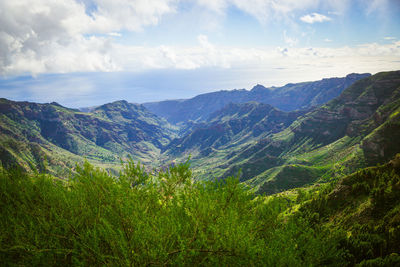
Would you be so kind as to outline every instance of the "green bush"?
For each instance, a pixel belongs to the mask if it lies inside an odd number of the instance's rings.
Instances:
[[[140,165],[130,160],[124,165],[120,174],[115,177],[100,169],[96,169],[88,163],[78,166],[67,182],[45,174],[27,174],[18,169],[0,170],[0,262],[5,265],[76,266],[116,266],[171,265],[190,266],[194,265],[217,266],[318,266],[323,265],[342,266],[348,263],[360,262],[362,258],[355,259],[354,253],[375,255],[377,247],[383,242],[379,235],[367,244],[349,243],[344,230],[326,228],[322,223],[329,212],[325,207],[327,202],[326,194],[334,187],[329,185],[318,193],[298,191],[298,197],[291,201],[280,195],[266,197],[256,196],[234,176],[222,181],[194,181],[188,162],[168,167],[163,170],[148,172]],[[287,212],[299,203],[303,207],[297,211]],[[398,232],[394,227],[390,235],[397,240]]]

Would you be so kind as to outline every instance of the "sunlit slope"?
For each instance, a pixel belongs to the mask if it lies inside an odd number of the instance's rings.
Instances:
[[[264,131],[266,135],[258,140],[254,138],[213,148],[203,155],[195,150],[187,150],[193,154],[193,165],[199,178],[208,176],[223,177],[236,174],[241,171],[240,179],[257,188],[258,192],[273,193],[327,179],[355,171],[359,168],[369,166],[386,161],[400,151],[400,118],[399,114],[400,102],[400,71],[380,73],[356,82],[338,97],[324,105],[305,114],[299,114],[298,118],[280,132]],[[265,118],[270,118],[265,111],[264,116],[251,124],[256,125]],[[201,142],[207,138],[201,138],[195,146],[201,148]],[[251,135],[254,128],[244,130],[247,134]],[[249,117],[243,116],[243,120],[251,121]],[[220,123],[224,123],[224,119],[219,119]]]
[[[134,159],[150,162],[156,162],[161,147],[175,137],[175,129],[164,120],[150,113],[142,106],[122,101],[118,101],[95,108],[92,113],[85,113],[63,107],[56,103],[46,104],[40,104],[24,102],[17,102],[0,99],[0,119],[1,161],[3,165],[8,166],[15,164],[23,165],[26,169],[40,168],[46,158],[50,170],[57,172],[64,168],[73,166],[75,161],[79,162],[86,158],[98,164],[107,165],[118,163],[120,159],[131,155]]]

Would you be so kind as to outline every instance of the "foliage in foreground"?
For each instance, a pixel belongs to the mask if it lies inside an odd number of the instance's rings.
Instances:
[[[311,196],[303,202],[296,216],[302,216],[313,228],[322,227],[336,233],[342,232],[346,234],[346,238],[341,239],[339,247],[346,252],[345,259],[349,265],[372,266],[400,266],[400,153],[388,163],[380,166],[363,169],[344,178],[336,184],[332,184],[317,194]]]
[[[225,181],[208,181],[194,182],[188,163],[177,165],[152,173],[146,172],[142,166],[129,161],[117,178],[86,163],[77,169],[67,183],[45,174],[27,174],[17,169],[0,171],[0,262],[6,265],[58,265],[95,266],[99,265],[116,266],[149,265],[264,266],[349,266],[357,264],[369,266],[388,266],[398,263],[400,258],[396,253],[400,239],[399,208],[400,185],[397,162],[349,176],[337,184],[330,184],[312,189],[266,197],[256,196],[235,178],[230,178]]]
[[[0,181],[0,262],[10,265],[137,265],[293,265],[329,263],[340,263],[340,253],[333,242],[322,242],[322,233],[316,232],[301,221],[289,220],[282,224],[279,215],[289,203],[283,198],[257,198],[233,177],[225,181],[193,182],[188,163],[170,167],[155,174],[146,173],[140,165],[129,162],[117,178],[91,166],[87,163],[77,169],[77,173],[67,183],[44,174],[28,175],[18,170],[2,171]]]

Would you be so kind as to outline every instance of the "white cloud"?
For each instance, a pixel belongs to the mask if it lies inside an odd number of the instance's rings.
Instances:
[[[122,34],[121,34],[117,32],[112,32],[108,33],[109,36],[118,37],[122,37]]]
[[[386,11],[388,7],[389,0],[368,0],[366,4],[366,11],[368,15],[372,14],[377,12],[383,15]]]
[[[197,39],[201,46],[207,49],[213,50],[214,48],[214,47],[209,41],[207,36],[202,34],[200,35],[198,35]]]
[[[343,15],[347,12],[352,5],[357,5],[361,8],[360,12],[363,12],[368,15],[376,13],[382,17],[387,13],[390,2],[395,0],[195,0],[199,6],[205,7],[219,14],[224,14],[229,7],[234,7],[243,11],[256,18],[261,22],[264,23],[272,19],[284,19],[291,22],[293,14],[296,12],[307,10],[324,10],[330,15],[338,16]],[[327,16],[316,13],[312,13],[302,17],[301,20],[307,23],[321,22],[330,20],[332,19]]]
[[[226,8],[227,8],[228,2],[227,0],[197,0],[198,4],[201,6],[203,6],[215,12],[219,13],[223,13]]]
[[[161,17],[165,14],[176,12],[175,8],[176,0],[97,0],[93,0],[97,7],[96,11],[92,14],[96,23],[94,29],[96,31],[108,31],[124,29],[135,31],[142,30],[144,26],[153,25],[158,24]]]
[[[291,47],[295,46],[298,42],[298,39],[291,37],[288,36],[286,30],[283,32],[284,38],[284,42]]]
[[[59,101],[69,106],[84,106],[97,104],[115,99],[127,98],[137,102],[139,97],[132,85],[136,84],[145,91],[148,87],[139,81],[129,83],[120,92],[112,86],[118,87],[120,80],[119,75],[132,76],[144,74],[143,80],[150,81],[159,81],[153,88],[181,86],[182,90],[179,96],[184,92],[193,92],[191,85],[203,90],[210,90],[240,88],[249,88],[256,83],[279,86],[289,82],[300,82],[316,80],[326,77],[341,77],[353,72],[375,72],[400,69],[400,41],[387,44],[370,43],[352,47],[345,46],[336,48],[312,47],[303,48],[295,47],[261,47],[257,48],[241,47],[229,47],[216,45],[205,35],[199,35],[197,45],[177,47],[167,45],[150,47],[115,44],[107,49],[117,65],[127,72],[105,74],[101,73],[91,76],[86,74],[78,75],[82,80],[78,79],[68,83],[68,77],[75,77],[76,74],[57,75],[52,82],[45,79],[50,76],[43,75],[34,80],[44,79],[35,86],[26,83],[30,93],[17,93],[19,86],[14,87],[15,93],[0,86],[0,92],[4,97],[25,100],[30,95],[34,95],[32,101]],[[181,76],[171,76],[170,73],[186,73],[186,83],[183,87]],[[162,72],[167,73],[162,81],[159,80]],[[177,95],[164,96],[176,99]],[[85,82],[86,77],[95,81]],[[101,100],[96,98],[103,94]],[[69,60],[80,60],[78,57]],[[156,100],[147,98],[146,101]],[[112,87],[112,94],[108,91]],[[69,93],[72,87],[74,92]]]
[[[264,23],[274,18],[284,18],[291,12],[308,8],[313,8],[317,7],[321,0],[304,0],[300,1],[296,0],[245,0],[247,1],[239,0],[197,0],[198,5],[205,7],[219,14],[223,14],[228,7],[232,6],[243,11],[256,18],[261,22]]]
[[[300,20],[306,23],[312,24],[317,22],[321,22],[330,21],[331,19],[331,18],[321,14],[317,13],[311,13],[313,14],[308,14],[304,16],[301,17]]]
[[[396,38],[394,37],[388,36],[383,38],[386,40],[396,40]]]
[[[213,44],[205,35],[201,35],[197,37],[199,42],[198,46],[182,47],[165,46],[155,47],[144,47],[122,46],[114,47],[114,57],[119,64],[123,65],[126,70],[172,69],[199,69],[203,68],[242,69],[252,70],[260,68],[282,68],[290,70],[298,69],[300,73],[310,72],[320,73],[332,71],[332,75],[344,74],[357,71],[374,72],[400,68],[400,42],[385,44],[370,43],[354,47],[325,48],[321,47],[305,48],[288,47],[278,48],[271,47],[259,48],[250,48],[246,47],[240,48],[220,46]]]
[[[326,38],[325,37],[324,42],[332,42],[332,40],[328,38]]]
[[[258,19],[260,22],[264,23],[272,19],[285,19],[290,21],[294,12],[303,11],[309,9],[318,9],[329,10],[327,14],[334,15],[339,15],[344,14],[351,4],[352,0],[275,0],[202,0],[196,0],[198,4],[220,14],[222,14],[231,6],[239,9]],[[378,5],[374,2],[386,2],[389,0],[372,0],[372,3],[365,4],[363,0],[357,0],[359,1],[363,1],[362,6],[365,6],[366,13],[371,11],[369,10],[374,10],[374,7]],[[307,16],[313,16],[313,13]]]
[[[176,0],[91,0],[97,8],[87,13],[87,8],[83,3],[72,0],[60,0],[56,1],[42,0],[31,1],[27,0],[20,0],[16,1],[0,1],[0,75],[17,75],[23,73],[29,73],[34,74],[46,72],[97,71],[112,71],[120,69],[115,63],[111,55],[112,45],[111,38],[100,37],[96,34],[106,34],[117,37],[119,31],[124,29],[134,31],[140,31],[144,26],[157,24],[164,14],[175,12]]]
[[[280,1],[272,0],[249,0],[245,1],[237,0],[232,0],[232,4],[233,4],[238,8],[244,11],[257,18],[260,22],[265,22],[273,18],[287,18],[288,14],[294,11],[299,10],[316,7],[319,1],[317,0],[306,0],[302,1],[292,0],[284,0]]]
[[[141,31],[147,26],[159,24],[164,15],[177,13],[177,6],[180,2],[184,4],[191,3],[221,15],[230,7],[235,7],[253,16],[263,23],[273,18],[294,17],[293,13],[326,5],[325,11],[340,12],[348,5],[349,0],[301,0],[196,0],[192,2],[185,0],[39,0],[32,1],[28,0],[9,1],[0,1],[0,75],[11,75],[47,73],[59,73],[91,71],[127,71],[169,68],[184,69],[193,69],[207,67],[235,68],[237,66],[253,66],[269,64],[280,64],[294,58],[302,58],[297,62],[308,62],[310,54],[316,61],[334,56],[336,52],[350,58],[368,56],[372,60],[382,57],[396,56],[399,49],[395,43],[388,45],[372,45],[376,51],[370,51],[371,47],[343,48],[334,51],[317,48],[312,51],[292,48],[298,43],[297,39],[284,32],[283,40],[290,49],[264,48],[266,49],[224,47],[214,45],[205,34],[197,37],[198,45],[187,47],[159,46],[147,47],[124,45],[115,42],[123,31]],[[326,21],[331,19],[316,12],[300,18],[305,22],[310,23]],[[366,8],[371,8],[384,0],[375,0]]]

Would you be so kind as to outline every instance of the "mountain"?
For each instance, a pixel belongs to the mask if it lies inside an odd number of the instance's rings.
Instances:
[[[75,161],[81,161],[86,158],[100,164],[107,164],[111,166],[118,162],[120,157],[131,155],[134,159],[148,161],[155,161],[160,149],[175,136],[176,129],[168,124],[165,120],[160,118],[146,110],[142,105],[132,104],[125,101],[118,101],[95,108],[91,113],[85,113],[64,107],[56,103],[46,104],[40,104],[25,102],[16,102],[5,99],[0,99],[0,138],[1,142],[0,153],[0,158],[3,165],[8,166],[17,163],[28,169],[35,166],[40,167],[46,157],[50,166],[55,173],[66,167],[72,167]]]
[[[307,112],[304,111],[290,112],[285,112],[277,109],[269,105],[256,102],[250,102],[243,104],[235,104],[231,103],[227,105],[222,109],[211,114],[208,121],[204,123],[196,125],[193,130],[184,136],[173,140],[166,148],[166,154],[174,155],[178,155],[182,153],[195,155],[199,152],[199,157],[206,156],[216,149],[222,149],[240,145],[254,139],[258,139],[283,130],[287,127],[299,116]]]
[[[325,187],[314,187],[313,189],[297,190],[297,199],[300,204],[295,213],[309,225],[313,225],[320,229],[326,229],[328,233],[340,234],[336,238],[341,235],[338,248],[347,252],[345,256],[348,266],[399,266],[400,260],[398,253],[400,246],[400,153],[395,158],[382,165],[362,169],[337,181],[330,183]]]
[[[127,135],[121,142],[115,141],[119,143],[130,142],[137,142],[146,141],[154,144],[157,148],[161,148],[165,144],[169,143],[170,139],[175,136],[175,130],[165,120],[158,117],[147,110],[144,106],[136,104],[129,103],[123,100],[103,105],[94,109],[91,114],[92,114],[96,117],[118,124],[121,129],[119,134],[112,133],[111,139],[116,139],[122,136]],[[105,142],[111,141],[106,138]]]
[[[357,82],[347,89],[337,98],[299,118],[283,131],[251,145],[229,160],[229,168],[225,175],[234,174],[239,168],[243,170],[241,179],[255,186],[259,186],[259,191],[269,194],[315,182],[322,177],[328,179],[344,172],[349,173],[359,168],[373,165],[387,161],[400,151],[400,71],[380,73]]]
[[[248,103],[243,105],[232,104],[212,115],[209,123],[205,123],[190,133],[168,145],[163,155],[163,160],[177,159],[182,160],[192,154],[192,163],[196,176],[200,179],[208,177],[224,178],[241,172],[240,179],[256,189],[260,193],[271,194],[344,175],[363,167],[370,166],[387,161],[400,151],[400,70],[376,74],[358,81],[342,92],[340,96],[321,106],[308,111],[287,113],[275,109],[265,104]]]
[[[370,76],[370,74],[350,74],[343,78],[331,78],[313,82],[308,82],[293,84],[288,84],[282,87],[276,87],[266,88],[261,85],[257,85],[249,91],[244,89],[228,91],[221,91],[203,94],[187,100],[172,100],[142,104],[152,112],[157,115],[165,118],[170,122],[175,124],[190,121],[207,121],[210,114],[221,109],[229,103],[244,103],[254,101],[269,104],[284,111],[291,111],[301,109],[305,109],[325,103],[337,96],[346,88],[358,80]]]
[[[63,173],[85,159],[96,165],[112,171],[117,170],[119,159],[131,156],[150,167],[185,160],[190,156],[196,179],[224,178],[241,172],[240,179],[256,189],[258,193],[272,194],[289,189],[319,182],[324,182],[336,177],[348,174],[360,168],[384,162],[400,151],[399,111],[400,103],[400,71],[394,71],[369,76],[356,82],[345,90],[337,97],[322,106],[294,111],[284,111],[268,104],[255,102],[237,103],[230,102],[219,109],[208,114],[207,121],[190,121],[179,126],[173,126],[141,105],[119,101],[92,108],[87,112],[66,108],[56,103],[40,104],[0,99],[0,157],[2,166],[21,165],[26,169],[48,169],[52,173]],[[218,92],[201,96],[204,106],[208,97],[215,95],[215,107],[223,104],[221,94],[237,94],[260,93],[260,99],[265,90],[278,96],[297,91],[300,99],[305,95],[318,92],[324,84],[343,83],[343,79],[350,81],[361,75],[349,75],[345,78],[326,79],[318,82],[287,85],[281,88],[269,89],[258,87],[250,91]],[[311,99],[322,99],[322,94],[317,94]],[[170,103],[182,103],[190,100],[177,100]],[[192,115],[197,110],[194,103]],[[199,112],[210,112],[211,108]],[[301,93],[299,88],[303,88],[305,92]]]
[[[57,103],[41,104],[0,99],[0,208],[2,216],[0,231],[0,257],[6,265],[70,265],[78,262],[87,265],[202,265],[341,266],[400,266],[400,81],[400,70],[380,73],[357,81],[325,105],[294,111],[284,111],[268,104],[255,102],[230,103],[208,115],[208,120],[185,123],[183,127],[173,126],[141,105],[119,101],[92,108],[85,113],[64,107]],[[135,161],[141,160],[148,166],[130,160],[122,167],[118,167],[119,158],[126,158],[130,153]],[[17,164],[32,173],[27,173],[10,167]],[[158,170],[147,167],[161,165]],[[75,166],[86,159],[90,162]]]

